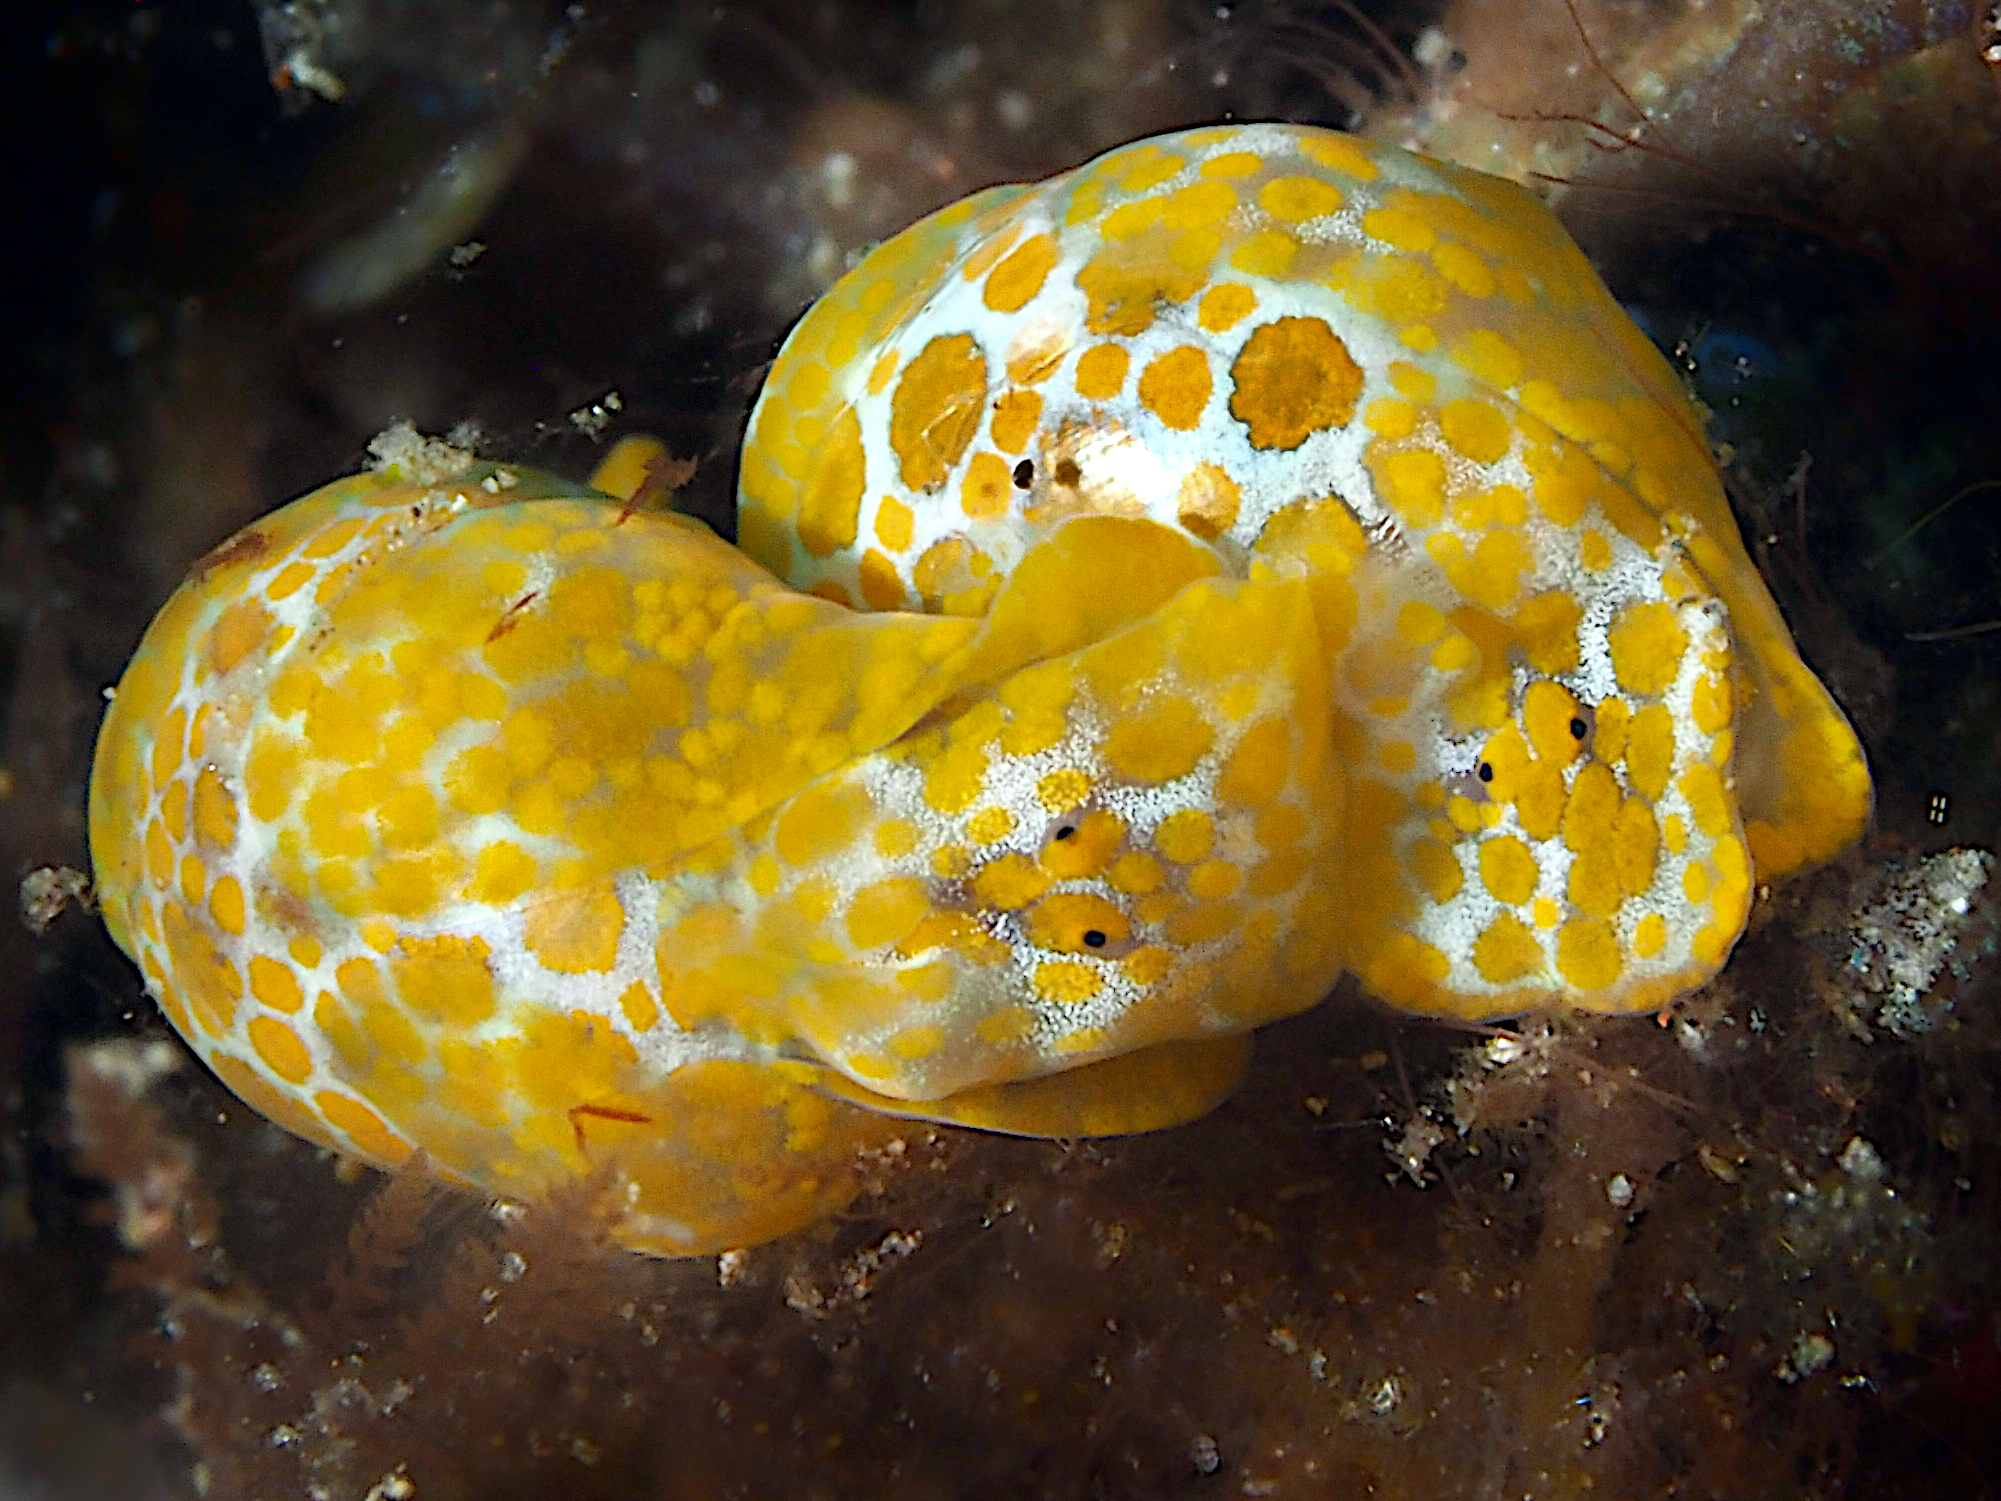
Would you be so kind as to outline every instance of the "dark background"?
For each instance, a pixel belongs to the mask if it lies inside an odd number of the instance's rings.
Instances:
[[[1811,660],[1852,713],[1879,777],[1879,831],[1852,859],[1772,898],[1724,978],[1654,1023],[1563,1019],[1522,1027],[1518,1044],[1383,1016],[1348,993],[1264,1037],[1250,1086],[1211,1120],[1159,1137],[1074,1147],[917,1132],[849,1216],[736,1262],[650,1263],[603,1250],[585,1202],[510,1225],[449,1192],[350,1172],[243,1111],[184,1053],[88,913],[0,930],[0,1496],[1453,1495],[1984,1495],[2001,1460],[1992,913],[1939,911],[1937,852],[1992,843],[2001,813],[2001,577],[2001,105],[1986,7],[1902,0],[1709,0],[1360,0],[1354,5],[1116,0],[553,4],[522,0],[82,0],[9,6],[0,30],[9,159],[0,199],[0,850],[8,877],[83,860],[82,798],[101,693],[186,565],[254,515],[363,461],[366,440],[396,418],[579,477],[620,432],[652,432],[700,463],[684,504],[728,530],[736,425],[786,326],[859,249],[979,185],[1053,173],[1123,140],[1202,120],[1275,117],[1354,127],[1529,182],[1554,205],[1705,404],[1746,535]],[[1886,1029],[1865,980],[1893,944],[1931,944],[1931,1025]]]

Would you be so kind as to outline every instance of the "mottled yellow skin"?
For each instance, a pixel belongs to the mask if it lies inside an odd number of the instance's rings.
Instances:
[[[1218,908],[1190,947],[1230,979],[1196,984],[1120,937],[1095,1006],[1072,971],[1100,962],[1074,933],[1062,985],[995,960],[982,924],[1046,925],[1061,913],[943,875],[944,822],[898,849],[884,837],[892,814],[971,768],[975,726],[1041,725],[1057,676],[1076,674],[1074,754],[1084,757],[1127,722],[1118,695],[1184,685],[1192,697],[1252,682],[1259,707],[1314,723],[1295,688],[1310,672],[1268,673],[1270,654],[1310,650],[1312,621],[1299,585],[1266,592],[1212,579],[1208,557],[1150,522],[1087,521],[1023,563],[1021,590],[1076,594],[1106,533],[1137,533],[1124,594],[1058,618],[1004,594],[987,622],[864,614],[791,590],[697,524],[524,471],[480,466],[438,485],[372,474],[339,481],[269,516],[206,559],[151,626],[107,713],[92,783],[92,851],[106,921],[179,1031],[237,1093],[298,1134],[385,1166],[420,1148],[443,1170],[491,1191],[535,1198],[563,1179],[611,1164],[629,1183],[623,1237],[640,1249],[683,1253],[764,1238],[819,1215],[853,1192],[852,1158],[906,1115],[1040,1134],[1105,1134],[1174,1124],[1213,1106],[1241,1076],[1249,1029],[1274,1013],[1257,984],[1274,944]],[[1225,837],[1256,815],[1231,809],[1227,765],[1160,805],[1159,818],[1200,799]],[[1326,757],[1269,763],[1251,796],[1310,804]],[[1181,639],[1209,625],[1242,633],[1235,651],[1187,654]],[[1187,994],[1208,1009],[1182,1026],[1141,1002]],[[1219,904],[1187,894],[1177,868],[1156,898],[1194,915]],[[1052,804],[1031,783],[1014,798],[1058,838]],[[1087,694],[1104,701],[1098,730],[1080,723]]]
[[[1310,126],[1252,125],[1196,130],[1138,143],[1042,184],[996,188],[940,212],[879,248],[817,303],[788,340],[754,412],[743,462],[740,531],[745,548],[798,586],[858,605],[979,616],[1025,552],[1071,515],[1147,516],[1205,546],[1226,577],[1302,577],[1316,597],[1337,756],[1350,778],[1345,805],[1323,804],[1347,963],[1379,998],[1416,1011],[1476,1018],[1554,1003],[1611,1011],[1650,1008],[1710,977],[1744,928],[1752,885],[1825,858],[1855,839],[1871,807],[1868,773],[1853,733],[1796,648],[1741,544],[1690,402],[1553,217],[1510,184]]]
[[[908,1116],[1041,1135],[1116,1134],[1192,1119],[1234,1087],[1255,1027],[1313,1004],[1345,968],[1394,1005],[1467,1017],[1560,1003],[1613,1011],[1654,1005],[1712,975],[1741,930],[1754,880],[1827,855],[1859,831],[1870,802],[1862,756],[1745,558],[1684,398],[1551,219],[1511,187],[1328,132],[1261,126],[1166,136],[1034,189],[991,189],[886,243],[807,315],[773,369],[744,453],[742,531],[751,560],[695,524],[529,471],[471,464],[441,480],[386,471],[342,480],[279,510],[203,561],[150,627],[106,717],[91,785],[92,854],[107,923],[176,1027],[233,1090],[289,1130],[380,1165],[417,1151],[460,1180],[529,1199],[605,1167],[625,1184],[625,1241],[676,1254],[765,1239],[827,1212],[853,1191],[853,1161]],[[598,480],[629,496],[645,474],[627,451]]]

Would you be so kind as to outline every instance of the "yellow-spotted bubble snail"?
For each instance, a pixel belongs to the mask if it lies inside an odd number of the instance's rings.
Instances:
[[[1197,1117],[1233,1088],[1255,1027],[1312,1005],[1345,969],[1393,1007],[1470,1019],[1543,1007],[1649,1010],[1713,976],[1744,927],[1753,884],[1826,858],[1858,836],[1872,796],[1858,741],[1795,647],[1740,542],[1689,401],[1552,217],[1510,184],[1326,130],[1269,124],[1186,131],[1124,148],[1047,183],[983,191],[879,246],[804,316],[766,381],[742,456],[739,552],[694,523],[516,467],[474,462],[442,477],[388,465],[297,499],[207,557],[156,618],[118,688],[95,755],[90,836],[105,920],[178,1031],[237,1094],[297,1134],[382,1166],[418,1150],[453,1178],[529,1201],[589,1170],[620,1176],[628,1245],[677,1254],[757,1241],[812,1220],[853,1191],[852,1157],[911,1117],[1052,1137],[1144,1131]]]

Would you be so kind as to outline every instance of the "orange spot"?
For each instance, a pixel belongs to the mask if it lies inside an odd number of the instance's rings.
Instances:
[[[163,722],[154,740],[152,759],[153,780],[156,786],[166,783],[181,763],[188,726],[187,714],[183,708],[175,707]]]
[[[409,1156],[411,1148],[392,1132],[373,1110],[358,1101],[327,1091],[321,1091],[314,1096],[315,1103],[328,1121],[344,1132],[362,1153],[374,1159],[392,1164],[400,1163]]]
[[[968,282],[976,281],[987,274],[1014,245],[1022,232],[1022,224],[1011,221],[1015,206],[1010,205],[996,227],[967,257],[961,269],[961,277]]]
[[[1042,407],[1042,398],[1038,393],[1026,390],[1010,390],[996,402],[990,424],[991,439],[996,447],[1009,454],[1019,454],[1026,446],[1038,423]],[[908,546],[907,539],[901,546]]]
[[[1200,170],[1203,177],[1238,178],[1254,175],[1263,166],[1263,159],[1256,152],[1240,151],[1216,156],[1204,162]]]
[[[251,994],[266,1007],[286,1012],[296,1012],[303,1004],[303,991],[291,968],[262,954],[251,957],[248,968]]]
[[[1038,293],[1058,257],[1057,239],[1053,234],[1043,233],[1028,240],[1014,250],[989,276],[983,291],[983,299],[989,309],[1009,314],[1018,311]]]
[[[1259,194],[1259,206],[1276,218],[1289,222],[1297,222],[1336,213],[1342,206],[1344,201],[1341,191],[1317,177],[1284,176],[1272,179],[1265,184]]]
[[[801,544],[815,557],[824,557],[855,542],[866,477],[866,466],[857,414],[851,406],[841,410],[817,453],[815,466],[805,485],[797,523]]]
[[[155,819],[147,825],[145,837],[145,858],[147,872],[156,886],[164,887],[171,878],[173,867],[173,850],[165,829],[159,820]]]
[[[185,841],[188,833],[188,808],[190,800],[187,782],[177,780],[166,788],[161,799],[159,818],[169,836],[177,843]]]
[[[1117,851],[1126,836],[1123,822],[1115,815],[1103,810],[1093,810],[1076,823],[1066,823],[1044,845],[1038,857],[1038,865],[1058,880],[1090,879],[1097,876]]]
[[[651,992],[643,982],[636,981],[620,995],[620,1006],[628,1021],[635,1031],[646,1031],[658,1022],[659,1008]]]
[[[1606,635],[1616,678],[1622,687],[1636,694],[1661,694],[1674,682],[1687,648],[1687,638],[1681,627],[1674,606],[1662,601],[1629,605],[1615,618]]]
[[[1439,415],[1441,431],[1447,442],[1457,451],[1475,463],[1492,464],[1504,456],[1510,447],[1511,435],[1507,421],[1494,407],[1471,398],[1448,402]]]
[[[1212,392],[1212,379],[1206,351],[1192,345],[1182,345],[1161,355],[1148,364],[1139,379],[1138,392],[1141,403],[1156,415],[1165,426],[1181,431],[1193,430],[1199,422]]]
[[[1208,332],[1224,332],[1256,308],[1256,296],[1249,287],[1239,283],[1222,283],[1213,287],[1203,295],[1198,310],[1198,322]]]
[[[985,357],[972,335],[964,333],[934,337],[905,369],[891,402],[890,445],[898,457],[903,484],[911,490],[934,490],[968,447],[984,411],[987,380]]]
[[[1379,168],[1367,154],[1368,146],[1355,137],[1322,130],[1310,132],[1295,132],[1295,143],[1300,153],[1320,165],[1362,181],[1368,181],[1377,177]]]
[[[1622,969],[1618,940],[1609,923],[1599,918],[1578,917],[1567,921],[1558,932],[1557,966],[1569,983],[1581,990],[1600,990],[1616,982]]]
[[[237,829],[237,808],[214,769],[204,768],[196,782],[193,801],[195,834],[204,848],[228,850],[234,846]]]
[[[914,514],[908,506],[892,497],[885,496],[878,503],[875,525],[877,539],[886,547],[899,552],[909,546],[914,532]]]
[[[239,937],[244,931],[246,916],[244,896],[240,884],[235,876],[225,875],[217,881],[210,895],[209,907],[212,918],[223,931]]]
[[[1123,346],[1108,343],[1095,346],[1080,355],[1074,379],[1075,388],[1079,396],[1092,401],[1108,400],[1118,395],[1124,384],[1129,369],[1130,355]]]
[[[1251,334],[1232,367],[1231,414],[1248,427],[1251,444],[1257,448],[1296,449],[1314,432],[1349,422],[1364,380],[1345,345],[1324,320],[1316,317],[1285,317],[1260,326]]]
[[[904,603],[905,591],[903,581],[893,561],[879,550],[869,549],[864,554],[859,563],[860,585],[864,600],[872,610],[885,611],[899,608]]]
[[[773,843],[780,857],[795,867],[822,862],[848,848],[873,812],[873,805],[865,790],[836,782],[824,782],[801,792],[778,818],[773,833]]]
[[[204,702],[196,712],[189,733],[189,756],[198,762],[205,756],[207,749],[207,734],[215,713],[215,704]]]
[[[1012,491],[1011,471],[1007,461],[993,452],[981,451],[973,456],[968,464],[961,488],[961,506],[965,515],[971,520],[995,520],[1008,512]]]
[[[240,600],[228,608],[217,621],[208,638],[207,647],[209,658],[217,673],[226,674],[253,652],[264,640],[273,622],[270,613],[259,599],[252,597]]]
[[[971,878],[972,893],[982,902],[1002,910],[1014,910],[1025,906],[1042,895],[1052,883],[1052,877],[1025,856],[1011,852],[987,863]]]
[[[1527,925],[1511,913],[1502,912],[1481,934],[1474,944],[1473,962],[1482,977],[1495,984],[1506,984],[1536,973],[1542,966],[1543,954],[1540,942]]]
[[[252,1045],[269,1068],[288,1083],[295,1085],[302,1083],[311,1074],[313,1065],[310,1053],[290,1027],[272,1017],[256,1016],[248,1023],[248,1034]]]
[[[618,943],[625,924],[625,914],[615,891],[608,881],[576,890],[550,892],[536,900],[526,911],[523,943],[546,967],[558,973],[573,974],[609,971],[617,961]]]
[[[493,1012],[495,1000],[489,949],[485,940],[442,935],[431,938],[403,937],[389,962],[403,1006],[423,1017],[435,1018],[452,1028],[469,1028],[484,1022]]]
[[[1053,893],[1040,899],[1023,915],[1023,934],[1038,947],[1084,956],[1112,945],[1123,945],[1130,937],[1130,924],[1124,913],[1111,902],[1092,893]]]

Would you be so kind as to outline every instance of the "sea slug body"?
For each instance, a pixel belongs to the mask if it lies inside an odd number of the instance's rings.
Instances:
[[[1863,755],[1746,558],[1688,400],[1552,218],[1510,185],[1325,130],[1252,124],[1138,143],[1044,184],[985,191],[880,246],[806,314],[768,377],[743,453],[739,553],[695,524],[525,471],[475,464],[441,480],[363,474],[296,500],[205,559],[153,623],[107,714],[92,781],[92,851],[107,923],[178,1030],[233,1089],[283,1126],[377,1164],[412,1152],[486,1190],[529,1197],[606,1164],[625,1177],[628,1244],[678,1254],[774,1236],[835,1206],[851,1187],[845,1163],[906,1115],[1040,1135],[1113,1134],[1192,1119],[1233,1087],[1253,1028],[1313,1004],[1345,969],[1390,1005],[1468,1018],[1549,1005],[1650,1009],[1715,974],[1744,926],[1753,884],[1828,857],[1861,832],[1871,801]]]

